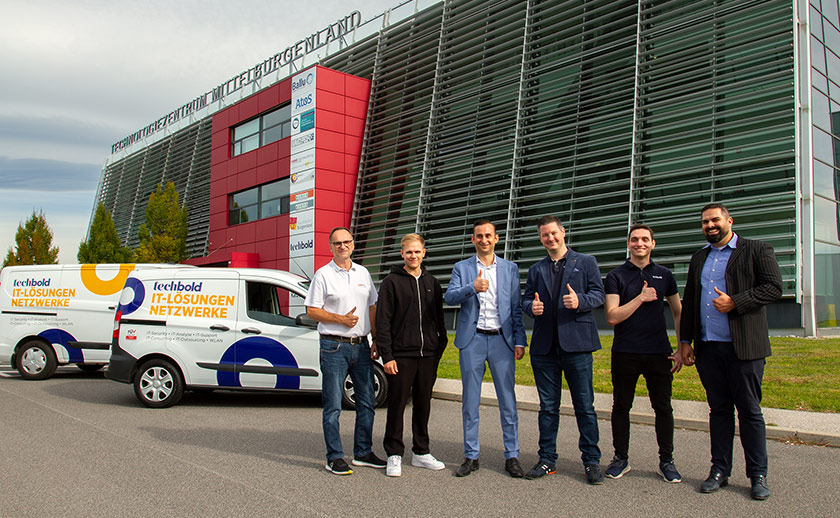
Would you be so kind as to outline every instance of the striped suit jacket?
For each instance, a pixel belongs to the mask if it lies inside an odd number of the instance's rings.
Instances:
[[[772,246],[767,243],[738,236],[737,245],[730,256],[725,273],[727,293],[735,302],[735,309],[728,313],[730,332],[737,357],[742,360],[753,360],[767,357],[771,354],[765,306],[781,297],[782,285],[781,273]],[[700,278],[705,261],[710,251],[708,246],[692,254],[682,304],[682,316],[680,324],[680,340],[697,343],[700,338],[700,301],[701,289]]]

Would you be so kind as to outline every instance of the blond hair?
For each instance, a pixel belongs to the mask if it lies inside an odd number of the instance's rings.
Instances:
[[[405,244],[416,241],[420,243],[425,248],[425,241],[423,237],[416,233],[410,233],[406,235],[401,239],[401,248],[403,248],[407,245]]]

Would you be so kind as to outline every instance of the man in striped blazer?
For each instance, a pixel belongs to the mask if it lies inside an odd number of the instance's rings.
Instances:
[[[745,453],[746,473],[751,481],[751,497],[760,501],[768,498],[766,436],[765,423],[760,405],[765,358],[771,354],[765,306],[780,298],[782,288],[781,274],[773,249],[769,244],[740,237],[732,231],[733,220],[724,204],[712,203],[702,209],[702,229],[709,244],[694,254],[691,259],[683,299],[683,309],[680,327],[680,347],[685,365],[696,365],[710,408],[711,470],[708,478],[701,484],[700,492],[711,493],[726,485],[731,474],[734,434],[734,409],[737,407],[741,441]]]

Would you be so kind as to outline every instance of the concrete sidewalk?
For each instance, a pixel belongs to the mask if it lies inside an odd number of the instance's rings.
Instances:
[[[812,444],[840,447],[840,413],[820,413],[768,408],[763,408],[767,429],[767,438],[782,441],[800,441]],[[674,412],[675,426],[682,429],[708,431],[709,408],[705,402],[673,400],[672,404]],[[432,397],[440,399],[460,401],[462,388],[461,380],[437,378]],[[654,414],[647,397],[636,397],[630,417],[632,423],[654,425]],[[536,388],[531,386],[516,385],[517,407],[521,410],[539,411],[539,400]],[[611,415],[612,394],[596,393],[594,405],[599,419],[609,420]],[[482,404],[498,406],[493,384],[485,382],[482,388]],[[563,390],[560,413],[564,415],[574,415],[569,393]]]

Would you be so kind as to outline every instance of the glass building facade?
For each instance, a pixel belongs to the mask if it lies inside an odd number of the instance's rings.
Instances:
[[[446,285],[453,263],[474,252],[469,238],[475,218],[494,220],[502,238],[497,253],[518,263],[522,272],[545,255],[534,224],[540,215],[555,214],[565,223],[569,246],[596,257],[604,275],[625,261],[627,227],[641,221],[656,230],[655,261],[672,269],[682,288],[691,254],[705,244],[700,227],[700,207],[712,201],[729,205],[738,234],[773,244],[784,278],[783,300],[770,309],[775,328],[797,328],[812,336],[824,327],[836,327],[840,301],[840,231],[838,227],[840,176],[840,25],[837,0],[668,0],[657,2],[634,0],[450,0],[435,2],[409,1],[363,24],[369,33],[320,59],[319,65],[373,80],[352,223],[356,238],[356,257],[379,281],[399,257],[399,239],[407,232],[419,232],[427,238],[427,267]],[[159,180],[174,180],[190,211],[190,252],[207,255],[206,214],[204,148],[209,145],[208,116],[156,143],[105,165],[98,197],[112,213],[123,240],[132,247],[148,195]]]

